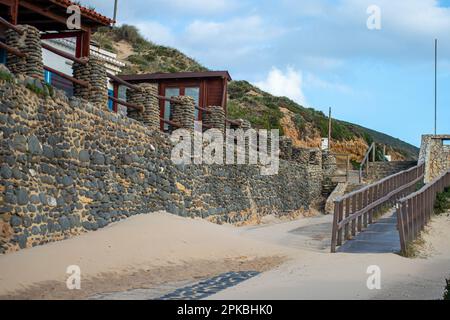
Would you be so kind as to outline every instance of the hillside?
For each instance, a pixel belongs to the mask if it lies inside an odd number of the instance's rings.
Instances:
[[[320,111],[304,107],[285,97],[276,97],[259,89],[246,81],[232,81],[229,86],[228,118],[248,119],[255,128],[275,128],[280,129],[281,133],[292,138],[295,146],[316,147],[320,146],[321,137],[327,136],[328,128],[328,117]],[[143,38],[135,27],[127,25],[112,29],[101,29],[94,35],[93,40],[103,48],[116,52],[119,58],[127,64],[122,73],[126,74],[160,72],[197,71],[209,70],[192,58],[188,57],[178,50],[173,48],[157,45]],[[333,142],[333,151],[343,153],[351,153],[353,161],[360,161],[368,147],[373,142],[387,146],[387,153],[392,156],[393,160],[405,160],[416,159],[418,155],[418,148],[388,135],[354,124],[338,120],[333,120],[332,138]]]

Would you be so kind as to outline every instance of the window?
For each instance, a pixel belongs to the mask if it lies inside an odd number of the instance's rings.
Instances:
[[[200,86],[195,84],[196,83],[190,84],[181,84],[173,86],[169,85],[163,87],[164,97],[170,98],[176,96],[188,96],[192,97],[195,101],[197,107],[201,106],[200,105]],[[164,109],[162,116],[163,116],[165,120],[171,120],[170,117],[171,112],[170,107],[170,101],[165,101],[163,105]],[[200,121],[201,117],[201,113],[196,108],[195,113],[195,119]],[[165,124],[164,123],[163,130],[166,131],[169,129],[169,125]]]
[[[179,96],[180,94],[180,88],[166,88],[165,91],[165,97],[172,98],[170,97]],[[164,110],[164,119],[166,120],[170,120],[170,116],[171,112],[170,107],[170,103],[169,101],[165,101]],[[168,124],[164,124],[164,131],[166,131],[169,129],[169,125]]]

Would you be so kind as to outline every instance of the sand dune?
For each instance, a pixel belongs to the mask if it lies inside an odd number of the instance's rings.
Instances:
[[[205,275],[209,275],[208,262],[222,264],[228,259],[235,260],[231,265],[237,261],[241,264],[256,258],[286,255],[289,251],[273,245],[262,244],[258,241],[244,238],[238,234],[237,229],[230,226],[221,226],[201,220],[184,218],[160,212],[132,217],[101,230],[89,233],[70,239],[1,256],[0,257],[0,296],[35,285],[41,286],[43,282],[53,281],[52,286],[64,289],[67,277],[66,268],[70,265],[78,265],[81,269],[83,279],[108,276],[113,277],[141,270],[160,270],[165,267],[184,266],[173,270],[181,279],[189,277],[188,266],[192,262],[194,269],[201,267],[197,264],[202,260]],[[100,290],[115,290],[114,282],[108,288],[103,286]],[[272,265],[274,261],[261,260]],[[211,266],[211,272],[219,266]],[[123,282],[119,289],[125,288]],[[130,284],[133,288],[138,284]],[[88,283],[92,287],[96,284]]]

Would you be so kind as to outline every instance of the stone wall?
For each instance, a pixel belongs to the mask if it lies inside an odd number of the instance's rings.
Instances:
[[[425,162],[425,182],[428,183],[429,182],[443,173],[448,170],[450,170],[450,145],[445,145],[443,141],[450,141],[450,135],[423,135],[419,157],[419,163]]]
[[[384,178],[394,174],[408,169],[413,167],[417,165],[417,161],[394,161],[390,162],[370,162],[369,167],[369,171],[368,175],[364,169],[364,177],[370,181],[380,180]]]
[[[78,98],[69,99],[56,89],[52,97],[39,96],[21,84],[0,82],[0,253],[8,252],[70,237],[84,232],[98,229],[130,216],[164,210],[183,216],[202,217],[218,223],[228,222],[238,224],[257,219],[268,213],[285,215],[307,207],[320,196],[322,177],[322,158],[320,150],[293,150],[294,161],[281,160],[279,175],[262,176],[258,167],[248,165],[176,166],[170,161],[171,144],[166,135],[135,120],[110,112],[100,104],[92,104]]]

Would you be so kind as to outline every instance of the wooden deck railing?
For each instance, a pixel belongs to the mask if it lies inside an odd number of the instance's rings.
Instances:
[[[81,59],[71,54],[53,47],[46,43],[42,42],[42,48],[47,50],[64,58],[83,65],[88,64],[88,59],[86,58]],[[57,70],[44,65],[44,69],[61,77],[73,83],[87,88],[90,84],[85,81],[75,78]],[[132,90],[139,90],[139,87],[107,72],[107,76],[112,80]],[[10,46],[0,41],[0,47],[10,53],[20,57],[26,57],[27,55],[16,48]],[[118,104],[123,105],[129,108],[137,110],[142,110],[142,107],[108,95],[108,99]],[[4,25],[7,29],[11,29],[22,35],[24,31],[0,16],[0,25]],[[158,95],[154,95],[157,99],[176,103],[180,102],[178,100]],[[160,118],[162,122],[174,127],[180,128],[180,125],[172,121]],[[206,108],[196,107],[200,112],[211,113],[211,110]],[[226,120],[229,122],[239,124],[230,120]],[[205,125],[206,129],[211,126]]]
[[[430,220],[433,213],[437,195],[440,192],[444,191],[445,188],[450,187],[450,172],[449,170],[426,185],[418,191],[406,197],[399,200],[397,206],[397,215],[398,227],[400,238],[401,250],[403,254],[407,254],[409,244],[415,240]]]
[[[11,29],[20,34],[21,35],[23,34],[23,30],[22,30],[15,25],[11,23],[5,19],[1,17],[0,18],[0,24],[6,27],[6,28]]]
[[[377,182],[350,193],[340,198],[336,199],[333,221],[331,247],[331,252],[336,252],[336,247],[342,245],[344,241],[348,240],[355,236],[370,224],[373,223],[374,215],[378,213],[388,206],[393,206],[396,200],[407,195],[416,190],[418,184],[423,180],[424,174],[424,163],[414,167],[385,178]]]
[[[80,59],[82,58],[78,58],[71,54],[53,47],[53,46],[50,45],[46,43],[42,42],[41,44],[43,48],[60,56],[67,59],[80,64],[84,65],[88,63],[88,59],[86,58]]]
[[[0,48],[1,48],[12,54],[22,58],[27,56],[26,54],[17,49],[6,44],[1,41],[0,42]]]
[[[0,48],[1,48],[12,54],[22,58],[27,56],[27,55],[16,48],[10,46],[5,43],[0,41]],[[5,19],[1,17],[0,18],[0,25],[3,25],[5,28],[14,30],[16,32],[22,35],[23,34],[23,30],[22,30],[16,26],[17,25],[12,24]]]

